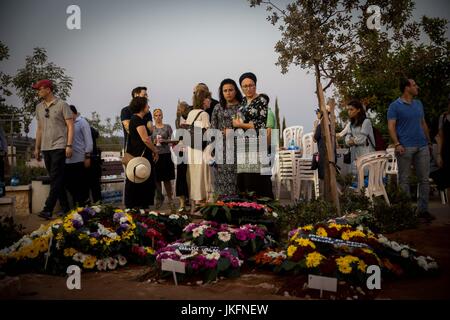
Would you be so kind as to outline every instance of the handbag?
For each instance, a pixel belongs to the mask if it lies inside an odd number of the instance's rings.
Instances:
[[[134,158],[136,157],[127,152],[125,152],[123,157],[122,158],[122,164],[126,167],[129,162],[130,161]],[[145,152],[145,147],[144,149],[140,157],[144,157],[143,156]]]

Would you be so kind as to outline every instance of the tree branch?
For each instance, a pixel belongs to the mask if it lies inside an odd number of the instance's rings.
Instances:
[[[272,7],[278,11],[285,17],[287,17],[287,15],[284,10],[283,10],[279,8],[269,0],[270,1],[261,1],[261,3],[268,5]]]

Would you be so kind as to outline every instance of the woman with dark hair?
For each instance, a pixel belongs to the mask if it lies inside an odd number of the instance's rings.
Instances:
[[[357,175],[356,163],[356,159],[362,155],[375,151],[375,139],[373,134],[373,130],[371,122],[366,116],[365,110],[362,104],[357,100],[353,100],[348,103],[347,107],[350,123],[349,129],[345,136],[345,144],[351,149],[351,164],[352,174]]]
[[[188,181],[191,203],[191,215],[199,208],[195,206],[207,200],[210,195],[212,190],[211,185],[211,175],[210,168],[205,157],[205,152],[201,149],[196,149],[188,146]],[[211,92],[203,90],[197,90],[193,97],[193,110],[189,112],[186,122],[186,125],[192,125],[197,128],[206,129],[210,128],[210,123],[209,116],[205,109],[211,102]]]
[[[231,79],[224,79],[221,83],[219,89],[220,104],[217,104],[213,110],[211,122],[211,128],[221,130],[223,139],[221,146],[216,146],[216,157],[218,152],[222,151],[223,156],[221,161],[216,164],[214,171],[214,192],[218,195],[228,195],[235,194],[237,185],[236,184],[237,177],[236,168],[236,162],[235,151],[233,155],[233,163],[227,163],[227,150],[227,135],[232,138],[228,142],[234,144],[233,123],[233,119],[236,116],[239,105],[242,101],[242,95],[235,81]]]
[[[254,129],[258,138],[260,129],[265,130],[267,121],[269,99],[267,95],[256,93],[256,87],[257,77],[252,73],[248,72],[241,75],[239,82],[245,96],[240,106],[238,115],[233,121],[233,127],[237,129],[249,130]],[[256,142],[258,139],[248,139],[246,142],[246,154],[245,161],[237,164],[237,180],[239,192],[254,192],[259,196],[273,198],[272,184],[270,175],[261,175],[261,164],[258,156],[256,162],[246,156],[251,155],[248,148],[251,141]]]
[[[126,152],[135,157],[144,157],[151,163],[151,173],[148,179],[141,183],[135,183],[126,178],[125,191],[125,204],[126,208],[147,208],[154,203],[155,187],[155,167],[154,162],[158,161],[158,151],[152,142],[150,133],[147,127],[146,119],[144,121],[144,117],[149,111],[148,100],[144,97],[134,97],[129,106],[133,114],[130,120],[129,127],[129,132]]]

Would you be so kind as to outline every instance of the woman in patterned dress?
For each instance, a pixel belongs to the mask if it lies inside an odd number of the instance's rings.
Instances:
[[[231,79],[226,79],[221,82],[219,89],[220,104],[217,104],[214,108],[211,121],[211,128],[221,130],[223,139],[220,150],[216,148],[216,160],[217,158],[217,153],[222,149],[223,158],[219,161],[216,161],[217,163],[214,170],[214,192],[218,195],[229,195],[236,194],[237,181],[236,162],[235,153],[234,151],[235,147],[231,148],[227,148],[227,136],[233,138],[228,140],[228,143],[234,143],[233,126],[233,119],[236,116],[239,105],[242,101],[242,95],[235,81]],[[228,156],[228,162],[227,159],[227,149],[230,149],[233,154]]]
[[[239,109],[240,117],[233,119],[233,128],[238,129],[249,130],[254,129],[259,137],[259,130],[265,130],[267,121],[269,99],[267,95],[256,93],[256,87],[257,77],[252,73],[248,72],[241,75],[239,81],[243,92],[245,96]],[[261,165],[259,157],[259,153],[256,153],[257,159],[255,164],[247,157],[244,163],[238,159],[237,174],[238,192],[253,192],[258,196],[273,198],[272,184],[270,175],[261,175]],[[247,149],[246,156],[254,156],[254,152],[249,152]]]

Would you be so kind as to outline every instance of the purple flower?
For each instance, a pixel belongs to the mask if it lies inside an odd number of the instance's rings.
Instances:
[[[99,233],[98,232],[97,232],[90,233],[90,236],[96,238],[100,237],[99,236]]]
[[[79,229],[83,224],[83,223],[77,220],[72,220],[72,221],[74,228]]]
[[[254,233],[249,233],[248,236],[249,239],[252,240],[256,238],[256,234]]]
[[[209,260],[206,260],[204,264],[206,268],[211,269],[215,269],[217,265],[217,260],[213,259]]]
[[[191,260],[190,265],[193,270],[197,270],[199,269],[199,265],[196,261],[192,261]]]
[[[240,241],[244,241],[247,240],[247,232],[245,230],[241,229],[236,232],[235,233],[236,239]]]
[[[239,266],[239,262],[237,258],[233,256],[232,256],[230,260],[231,264],[232,267],[234,268],[238,268]]]
[[[207,238],[211,238],[212,237],[216,234],[218,233],[213,229],[211,228],[207,229],[204,232],[204,233]]]
[[[114,213],[113,217],[113,221],[116,222],[117,222],[126,214],[123,212],[118,212]]]

